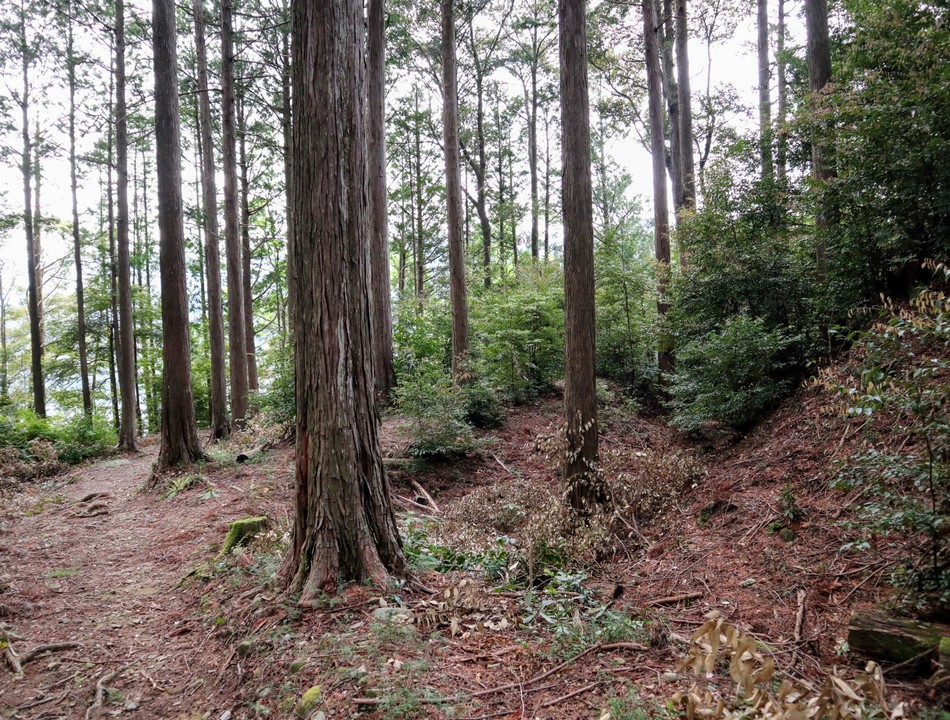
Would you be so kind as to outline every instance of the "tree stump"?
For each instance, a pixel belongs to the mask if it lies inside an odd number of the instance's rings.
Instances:
[[[926,674],[930,669],[930,660],[939,656],[940,664],[950,664],[950,659],[944,649],[950,647],[950,628],[941,625],[904,618],[898,618],[876,609],[855,609],[848,625],[848,645],[851,650],[866,658],[901,666],[902,670],[908,674]]]

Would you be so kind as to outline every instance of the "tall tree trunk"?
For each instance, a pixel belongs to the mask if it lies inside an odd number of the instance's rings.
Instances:
[[[805,5],[809,86],[811,93],[811,107],[814,115],[818,112],[819,96],[831,80],[832,72],[828,26],[828,15],[827,0],[806,0]],[[816,251],[817,272],[819,280],[823,280],[827,271],[827,252],[823,230],[834,221],[834,210],[827,198],[822,197],[816,219],[816,225],[819,230]],[[829,150],[818,137],[812,137],[812,165],[813,175],[820,185],[836,176]]]
[[[0,405],[6,406],[9,402],[9,384],[7,334],[6,324],[7,318],[7,292],[9,291],[4,289],[2,279],[2,272],[0,272]]]
[[[22,93],[19,101],[22,117],[22,137],[21,170],[23,184],[24,204],[23,214],[27,248],[28,293],[28,310],[30,326],[31,348],[31,375],[34,412],[40,417],[46,417],[46,402],[43,366],[43,357],[44,349],[42,340],[39,295],[40,289],[37,285],[37,258],[34,232],[35,228],[32,195],[32,146],[29,127],[30,84],[29,80],[30,56],[26,27],[26,14],[23,0],[21,0],[19,24],[22,77]]]
[[[777,118],[777,168],[779,180],[784,183],[787,179],[787,160],[788,138],[786,125],[787,117],[787,93],[785,47],[785,0],[778,0],[777,37],[776,55],[777,59],[777,93],[778,97]]]
[[[44,349],[45,355],[46,339],[46,322],[44,288],[45,284],[44,277],[42,242],[43,220],[41,206],[42,173],[41,166],[41,146],[42,142],[38,120],[34,120],[33,147],[34,152],[33,169],[34,183],[33,188],[34,206],[33,210],[34,220],[34,256],[39,320],[40,342]]]
[[[238,182],[237,177],[234,61],[232,15],[232,0],[221,0],[222,85],[222,146],[224,177],[224,197],[226,262],[228,305],[229,346],[232,425],[243,426],[248,414],[248,367],[244,313],[242,265],[238,210]]]
[[[291,548],[284,567],[291,591],[301,591],[300,603],[307,604],[342,581],[370,580],[383,585],[391,575],[404,576],[406,569],[381,456],[373,377],[370,258],[370,239],[367,224],[367,139],[366,135],[363,10],[362,0],[294,0],[293,82],[295,138],[293,212],[295,219],[297,298],[295,329],[297,393],[298,398],[295,520]]]
[[[421,131],[419,117],[419,95],[418,90],[415,94],[415,113],[413,127],[413,141],[415,164],[414,211],[415,241],[413,246],[414,252],[414,287],[418,310],[422,309],[424,297],[425,262],[425,253],[423,211],[424,211],[422,181],[422,172]]]
[[[757,0],[757,37],[759,97],[760,153],[761,172],[764,179],[770,180],[774,179],[774,169],[772,153],[772,138],[770,80],[770,53],[768,11],[768,0]]]
[[[248,381],[249,391],[255,391],[259,388],[253,313],[253,289],[251,263],[250,222],[248,163],[246,148],[246,119],[244,113],[243,99],[239,96],[237,105],[239,146],[240,189],[242,268],[242,280],[245,339],[247,355]]]
[[[184,244],[184,229],[181,190],[181,150],[175,5],[173,0],[153,0],[152,40],[155,83],[155,128],[158,186],[158,215],[160,238],[161,307],[163,338],[163,362],[161,444],[156,467],[158,471],[175,466],[189,464],[204,457],[197,435],[192,388],[188,306]]]
[[[457,80],[454,0],[442,0],[442,64],[443,130],[444,135],[450,288],[453,324],[452,331],[452,377],[457,384],[465,381],[468,351],[468,325],[467,296],[462,228],[462,208],[458,126]]]
[[[663,101],[662,94],[662,74],[660,64],[658,33],[653,0],[642,0],[644,31],[644,49],[648,91],[653,179],[655,242],[655,255],[658,265],[658,290],[657,307],[659,316],[663,317],[667,313],[666,286],[670,269],[671,253],[669,238],[669,209],[667,199]],[[658,363],[661,374],[672,370],[673,360],[667,337],[660,337],[658,344]]]
[[[77,325],[77,339],[82,398],[84,414],[92,416],[93,408],[89,377],[85,308],[85,295],[82,262],[82,251],[78,201],[78,167],[76,151],[76,66],[78,62],[74,52],[73,33],[73,20],[71,16],[67,19],[67,54],[66,58],[69,93],[69,151],[73,249],[76,279]]]
[[[371,246],[375,383],[377,397],[385,402],[395,384],[395,376],[393,350],[388,223],[388,207],[386,173],[385,100],[385,33],[384,0],[368,0],[368,83],[370,190]]]
[[[134,351],[134,332],[132,306],[128,192],[128,138],[126,108],[125,38],[125,0],[116,0],[115,8],[116,112],[115,120],[116,134],[117,186],[116,190],[117,212],[119,340],[118,345],[118,369],[121,394],[121,416],[118,445],[119,449],[126,451],[136,451],[136,414],[137,376]]]
[[[208,79],[204,8],[203,0],[192,0],[195,30],[199,114],[198,119],[201,154],[202,216],[204,231],[204,250],[207,288],[210,358],[211,362],[210,385],[210,435],[213,440],[225,438],[230,432],[227,410],[227,373],[225,361],[225,349],[220,259],[220,241],[217,208],[217,199],[211,112]]]
[[[110,80],[109,123],[107,141],[107,226],[108,245],[107,253],[109,284],[109,372],[110,388],[113,408],[113,426],[118,435],[121,425],[120,402],[117,375],[118,315],[118,276],[116,250],[116,228],[113,174],[115,149],[114,126],[112,119],[114,115],[114,65]]]
[[[675,0],[675,43],[678,86],[678,98],[681,172],[683,197],[682,206],[687,210],[695,210],[695,176],[693,154],[693,131],[688,51],[688,33],[687,0]]]
[[[562,128],[562,197],[564,236],[565,384],[564,393],[567,439],[567,448],[563,471],[563,480],[565,496],[575,517],[588,515],[608,500],[596,470],[598,459],[598,436],[595,376],[595,328],[591,159],[586,34],[586,0],[560,0],[558,15],[560,50],[560,93]]]
[[[296,285],[293,275],[294,259],[294,249],[293,244],[294,232],[291,197],[293,180],[292,167],[293,146],[292,129],[290,37],[290,12],[288,0],[283,0],[283,17],[285,21],[281,31],[281,110],[286,212],[287,244],[287,279],[288,295],[287,300],[288,324],[292,341],[294,319],[294,289]]]
[[[548,263],[550,255],[550,197],[551,175],[550,142],[550,123],[546,112],[545,123],[545,166],[543,210],[544,214],[544,262]]]
[[[673,0],[662,0],[662,12],[660,12],[661,0],[654,0],[654,12],[662,29],[661,60],[663,68],[663,88],[666,101],[669,139],[669,153],[665,158],[672,185],[674,216],[678,224],[683,203],[683,184],[681,155],[679,90],[676,78],[676,67],[674,61],[674,51],[675,39],[673,9]]]
[[[475,84],[476,105],[475,112],[475,137],[477,148],[477,157],[473,159],[469,157],[469,164],[475,176],[476,184],[476,211],[478,215],[482,237],[482,257],[484,285],[488,289],[491,285],[491,226],[487,206],[487,159],[484,123],[484,73],[478,53],[474,31],[474,19],[469,24],[469,38],[473,60],[473,72]],[[457,137],[457,95],[455,99],[456,133]],[[452,50],[453,63],[455,63],[455,47],[453,43]],[[445,61],[445,51],[443,47],[443,64]],[[451,37],[454,38],[454,16],[453,19],[453,33]],[[443,34],[445,30],[443,17]]]

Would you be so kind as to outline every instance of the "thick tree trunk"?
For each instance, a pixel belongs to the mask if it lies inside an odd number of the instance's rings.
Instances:
[[[307,604],[342,581],[370,580],[381,584],[406,572],[380,449],[373,377],[368,210],[367,146],[365,108],[363,4],[361,0],[294,1],[293,81],[295,138],[293,212],[295,219],[297,299],[295,326],[297,413],[296,507],[292,544],[284,568],[291,591],[301,591],[300,603]]]
[[[678,97],[680,153],[682,189],[682,207],[687,210],[694,210],[696,205],[695,190],[695,175],[693,153],[693,130],[691,100],[691,87],[689,71],[687,0],[675,0],[675,44],[678,81]]]
[[[779,180],[784,183],[787,179],[787,160],[788,140],[786,124],[787,118],[787,93],[785,47],[785,0],[778,0],[777,35],[776,57],[777,61],[777,94],[778,98],[777,117],[777,169]]]
[[[370,217],[372,280],[375,383],[377,397],[385,403],[395,383],[393,350],[388,223],[388,205],[386,175],[385,102],[385,31],[384,0],[368,0],[368,70]]]
[[[137,374],[135,362],[134,333],[132,306],[128,191],[128,136],[126,110],[125,35],[125,0],[117,0],[115,5],[116,113],[115,119],[116,131],[117,191],[118,297],[119,322],[118,351],[118,369],[121,397],[121,414],[118,443],[119,450],[136,451],[136,414]]]
[[[175,8],[173,0],[153,0],[153,17],[152,32],[155,85],[155,127],[158,186],[158,215],[160,238],[161,307],[163,338],[163,363],[161,443],[156,469],[160,471],[175,466],[192,463],[204,456],[197,435],[192,389],[188,304],[181,188],[181,150]]]
[[[73,248],[76,280],[77,322],[77,339],[82,398],[84,414],[92,416],[93,409],[89,377],[85,309],[85,298],[82,263],[82,251],[78,201],[78,166],[76,152],[76,66],[78,62],[74,53],[72,18],[67,19],[67,67],[69,94],[69,145],[70,179],[72,210],[72,228]]]
[[[447,214],[448,218],[448,245],[451,301],[453,322],[452,335],[452,377],[457,384],[465,381],[468,351],[468,325],[467,296],[462,228],[462,208],[458,126],[457,80],[454,0],[442,0],[442,67],[443,125],[445,157]]]
[[[29,80],[30,58],[29,47],[27,42],[25,10],[21,1],[20,14],[20,46],[22,65],[22,94],[19,101],[22,117],[22,139],[21,170],[23,185],[24,207],[23,214],[27,248],[28,298],[28,308],[31,344],[31,375],[34,412],[41,417],[46,417],[46,398],[43,365],[43,348],[39,299],[40,288],[37,287],[37,259],[34,231],[35,227],[32,197],[32,146],[29,127],[30,84]]]
[[[256,391],[259,387],[253,314],[253,290],[251,260],[250,229],[250,192],[248,172],[248,161],[246,147],[246,119],[244,113],[243,99],[239,98],[237,103],[239,150],[241,233],[242,261],[242,292],[249,391]]]
[[[828,27],[828,15],[827,0],[805,0],[807,44],[807,60],[812,112],[817,115],[820,95],[831,79],[832,73]],[[817,272],[819,280],[823,280],[827,271],[826,247],[822,229],[833,223],[834,210],[828,201],[822,198],[816,218],[816,225],[819,229],[816,251]],[[822,185],[836,176],[830,156],[830,150],[816,137],[812,138],[812,166],[814,178]]]
[[[564,236],[565,384],[564,393],[567,439],[567,450],[563,471],[563,480],[565,495],[575,516],[587,516],[607,500],[597,472],[598,452],[597,408],[595,380],[595,328],[592,193],[586,34],[586,0],[560,0],[558,19],[560,46],[560,93],[562,128],[562,197]]]
[[[248,414],[248,368],[244,308],[241,248],[238,211],[238,180],[237,176],[234,61],[232,15],[232,0],[221,0],[222,83],[222,145],[224,180],[224,203],[227,289],[228,299],[229,353],[231,400],[231,421],[234,426],[242,426]]]
[[[658,290],[657,307],[660,318],[666,314],[668,305],[665,295],[671,260],[669,233],[669,209],[667,200],[663,100],[662,93],[662,75],[660,63],[658,32],[653,0],[642,0],[644,31],[644,50],[647,75],[653,180],[655,243],[655,255],[658,265]],[[660,337],[658,344],[658,363],[661,374],[672,370],[673,360],[667,337]]]
[[[768,11],[768,0],[757,0],[757,38],[759,97],[760,155],[761,172],[763,179],[770,180],[774,178],[774,167],[772,153],[772,138],[770,80],[770,53]]]
[[[204,233],[204,248],[207,291],[209,338],[211,367],[210,376],[210,435],[213,440],[224,439],[230,432],[227,410],[227,373],[225,361],[225,345],[220,260],[220,249],[212,126],[208,79],[204,8],[203,0],[191,0],[194,17],[199,111],[198,119],[201,154],[202,217]]]

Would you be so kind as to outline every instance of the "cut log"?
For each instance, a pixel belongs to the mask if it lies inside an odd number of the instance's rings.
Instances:
[[[222,558],[229,554],[234,548],[245,544],[269,527],[270,521],[265,515],[260,517],[248,518],[237,520],[231,523],[227,536],[216,559]]]
[[[931,669],[931,660],[937,657],[941,645],[950,642],[950,627],[906,618],[898,618],[876,609],[855,609],[849,622],[848,633],[848,644],[850,649],[862,657],[893,665],[901,665],[901,672],[908,674],[928,674]]]
[[[236,458],[237,463],[242,464],[247,462],[262,454],[272,447],[272,443],[266,442],[245,452],[240,453]]]

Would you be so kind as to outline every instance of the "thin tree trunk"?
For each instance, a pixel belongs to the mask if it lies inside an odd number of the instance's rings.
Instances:
[[[9,402],[9,378],[7,338],[6,319],[7,321],[7,291],[3,288],[2,273],[0,273],[0,405],[6,406]]]
[[[771,99],[770,92],[770,54],[768,12],[768,0],[757,0],[757,37],[759,97],[760,153],[761,172],[763,179],[772,180],[774,176],[774,169],[772,153]]]
[[[39,319],[40,342],[44,349],[45,355],[46,339],[46,325],[43,258],[42,243],[43,220],[41,206],[42,173],[41,166],[41,139],[38,119],[34,121],[33,147],[34,153],[33,169],[34,181],[33,191],[34,203],[34,248],[37,297],[37,304]]]
[[[545,167],[544,190],[544,262],[547,263],[550,257],[550,201],[551,171],[549,121],[546,113],[545,126]]]
[[[388,228],[388,207],[386,173],[385,100],[385,33],[384,0],[368,0],[368,89],[369,135],[371,246],[375,383],[377,397],[385,402],[395,384],[390,281],[390,258]]]
[[[208,323],[211,367],[210,378],[210,435],[213,440],[225,438],[230,432],[227,410],[227,373],[225,361],[225,346],[220,262],[220,241],[217,210],[217,196],[207,64],[204,9],[203,0],[191,0],[194,17],[198,92],[198,121],[201,152],[202,217],[204,230],[204,249],[208,304]]]
[[[76,66],[79,61],[75,58],[73,39],[73,21],[71,15],[67,21],[67,55],[66,59],[69,91],[69,149],[73,247],[76,281],[77,323],[77,338],[83,409],[86,416],[92,416],[93,408],[89,377],[85,308],[85,295],[82,264],[82,250],[78,200],[78,176],[76,149]]]
[[[666,101],[669,139],[669,153],[666,157],[667,170],[671,178],[674,216],[678,224],[683,203],[683,184],[681,155],[679,93],[674,60],[674,49],[675,39],[673,9],[673,0],[662,0],[662,14],[660,10],[660,0],[654,0],[654,13],[662,24],[661,60],[663,68],[663,88]]]
[[[237,177],[234,61],[232,15],[232,0],[221,0],[222,83],[222,146],[224,178],[225,245],[227,254],[226,267],[227,280],[231,403],[231,420],[234,427],[243,425],[248,414],[248,366],[245,328],[241,248],[238,211],[238,182]]]
[[[682,206],[688,211],[696,208],[695,185],[695,175],[693,155],[693,131],[688,51],[688,33],[687,0],[675,0],[675,43],[678,86],[681,172],[683,197]]]
[[[418,307],[421,311],[424,298],[425,256],[423,213],[424,209],[423,200],[422,177],[421,132],[419,120],[419,97],[417,92],[415,98],[415,116],[413,128],[414,134],[415,166],[415,225],[416,229],[414,249],[415,293]]]
[[[647,75],[653,178],[655,242],[655,255],[658,265],[658,289],[657,308],[660,318],[666,314],[668,307],[665,295],[668,274],[670,270],[671,254],[669,238],[669,209],[667,200],[663,100],[662,95],[662,74],[660,65],[659,46],[653,0],[642,0],[644,31],[644,50]],[[668,339],[661,336],[658,340],[658,364],[661,373],[669,373],[673,364]]]
[[[340,582],[370,580],[382,585],[393,575],[402,576],[406,570],[380,450],[376,404],[374,396],[368,215],[367,147],[363,15],[363,0],[294,1],[293,59],[295,147],[293,209],[295,228],[297,295],[295,330],[297,393],[298,400],[295,521],[291,549],[284,566],[291,591],[301,591],[300,603],[308,604]]]
[[[465,382],[468,351],[468,325],[467,296],[462,228],[462,208],[458,124],[457,80],[454,0],[442,0],[442,70],[443,120],[448,226],[448,246],[452,319],[452,375],[454,383],[461,384]],[[486,273],[486,286],[491,282]]]
[[[20,46],[22,65],[22,94],[19,102],[22,115],[22,138],[21,171],[23,183],[24,205],[24,221],[27,249],[28,295],[28,310],[30,326],[31,348],[31,374],[34,412],[40,417],[46,417],[46,404],[43,359],[44,348],[42,340],[39,295],[40,290],[37,285],[37,269],[31,180],[32,176],[32,146],[29,127],[30,84],[29,80],[30,56],[26,30],[26,15],[23,0],[20,1]]]
[[[776,51],[777,63],[777,92],[778,96],[777,119],[777,165],[778,177],[784,184],[787,180],[787,156],[788,140],[786,124],[787,118],[787,95],[785,45],[785,0],[778,0],[777,37],[777,47]]]
[[[246,123],[243,101],[240,97],[237,102],[239,149],[241,226],[242,262],[242,280],[245,341],[247,354],[248,384],[250,392],[258,390],[258,376],[253,315],[253,290],[251,264],[250,223],[248,164],[246,148]]]
[[[118,303],[119,317],[118,368],[121,396],[121,415],[118,448],[125,451],[136,451],[136,413],[137,375],[134,352],[134,333],[132,308],[128,189],[128,138],[126,108],[125,38],[125,0],[116,0],[115,8],[116,108],[115,124],[116,130],[117,187],[116,191],[117,209],[118,277]]]
[[[285,189],[287,241],[287,280],[288,294],[287,298],[288,324],[292,341],[295,310],[294,289],[296,285],[293,275],[294,261],[294,249],[293,244],[294,230],[291,199],[293,182],[292,165],[293,152],[290,43],[290,13],[288,1],[283,1],[283,17],[285,21],[282,27],[281,38],[281,111]]]
[[[531,227],[531,254],[533,263],[537,263],[539,259],[539,202],[538,157],[537,120],[539,102],[538,97],[537,77],[538,73],[537,60],[531,65],[531,94],[527,104],[528,108],[528,159],[530,179]],[[537,45],[537,23],[533,29],[535,40],[535,48]]]
[[[181,185],[181,150],[175,5],[173,0],[153,0],[152,40],[155,83],[155,127],[158,186],[158,215],[160,238],[161,307],[163,338],[163,363],[161,443],[156,469],[160,471],[174,466],[190,464],[204,457],[197,435],[192,388],[188,307]]]
[[[113,176],[115,144],[113,119],[114,115],[114,68],[110,79],[110,90],[109,123],[107,145],[107,213],[109,293],[109,376],[113,410],[113,426],[118,435],[121,425],[120,403],[117,373],[118,317],[118,277],[116,251],[116,235],[115,202],[113,190]]]
[[[564,391],[567,448],[563,471],[564,493],[574,516],[588,516],[608,499],[597,473],[598,436],[595,376],[595,328],[591,159],[586,34],[586,0],[560,0],[558,15],[560,47],[560,93],[562,128],[562,198],[564,233],[565,386]]]

